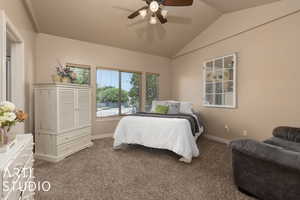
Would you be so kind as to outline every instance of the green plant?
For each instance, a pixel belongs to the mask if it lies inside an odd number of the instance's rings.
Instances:
[[[77,74],[72,71],[70,67],[63,65],[58,61],[58,66],[56,66],[57,75],[64,78],[70,78],[71,81],[73,81],[77,79]]]
[[[147,92],[146,105],[151,105],[152,103],[152,101],[156,100],[158,97],[158,89],[159,91],[158,84],[158,75],[154,74],[147,74]]]
[[[129,100],[128,93],[127,91],[123,90],[121,90],[121,97],[119,100],[119,95],[120,91],[118,88],[110,87],[107,87],[103,88],[98,88],[97,91],[97,101],[101,103],[108,103],[106,102],[113,103],[117,103],[120,99],[121,103],[123,103],[127,102]]]
[[[129,104],[133,106],[137,107],[139,106],[140,96],[139,92],[140,90],[140,75],[136,73],[133,73],[130,83],[132,84],[132,87],[129,92],[128,95],[130,97],[130,101]]]

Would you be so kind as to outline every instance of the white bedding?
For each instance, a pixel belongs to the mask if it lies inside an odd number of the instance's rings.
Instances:
[[[189,163],[191,162],[193,157],[199,157],[199,151],[196,142],[197,137],[202,133],[203,129],[199,126],[201,131],[194,137],[191,130],[190,124],[187,119],[165,118],[146,117],[134,116],[128,116],[123,118],[122,118],[118,125],[114,134],[114,148],[116,149],[121,148],[122,144],[137,144],[153,148],[166,149],[174,152],[177,154],[182,156],[181,161]]]

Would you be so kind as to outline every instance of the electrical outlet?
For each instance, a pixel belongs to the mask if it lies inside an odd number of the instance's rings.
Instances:
[[[243,136],[248,136],[248,134],[247,130],[243,130]]]
[[[229,132],[230,130],[229,126],[226,124],[225,127],[226,132]]]

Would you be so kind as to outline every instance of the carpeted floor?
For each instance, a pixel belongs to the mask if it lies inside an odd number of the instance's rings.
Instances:
[[[52,187],[49,192],[37,192],[35,199],[38,200],[252,200],[252,198],[246,196],[238,191],[233,184],[230,160],[230,153],[226,146],[201,138],[199,144],[201,155],[199,158],[194,159],[191,165],[178,162],[178,157],[174,154],[168,151],[145,148],[140,146],[132,146],[125,150],[116,151],[112,150],[112,139],[106,139],[95,141],[94,146],[75,154],[56,164],[47,163],[42,161],[36,161],[35,166],[35,175],[38,181],[50,181]]]

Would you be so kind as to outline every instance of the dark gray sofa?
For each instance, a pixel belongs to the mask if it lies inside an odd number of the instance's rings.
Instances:
[[[230,145],[232,149],[232,158],[234,181],[238,188],[242,191],[252,195],[261,200],[300,200],[300,128],[280,127],[273,131],[273,137],[263,142],[258,142],[253,140],[247,139],[232,141]]]

